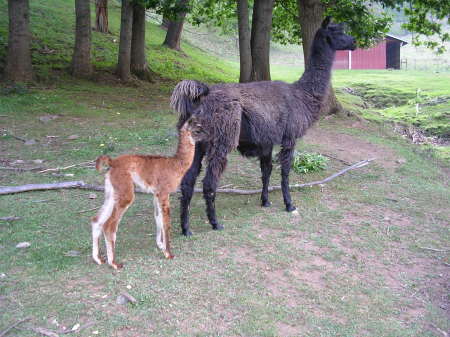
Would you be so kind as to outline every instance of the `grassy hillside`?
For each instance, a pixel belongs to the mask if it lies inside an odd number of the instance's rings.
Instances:
[[[32,60],[37,79],[46,82],[54,82],[57,78],[64,76],[64,72],[57,72],[57,70],[66,70],[69,66],[73,51],[75,19],[73,0],[38,0],[30,2],[32,41]],[[238,69],[235,64],[213,57],[205,57],[205,53],[189,44],[183,43],[182,46],[185,56],[161,46],[166,33],[154,24],[148,22],[146,36],[148,52],[148,59],[151,69],[162,77],[176,80],[184,78],[201,78],[208,82],[225,81],[235,81],[238,77]],[[92,59],[96,69],[102,71],[112,71],[116,65],[118,48],[120,17],[120,8],[118,2],[109,0],[109,25],[111,34],[103,34],[93,31],[92,37],[93,41]],[[8,15],[0,15],[0,70],[4,65],[7,41]],[[7,1],[0,1],[0,13],[7,13]],[[92,17],[96,14],[93,10]]]

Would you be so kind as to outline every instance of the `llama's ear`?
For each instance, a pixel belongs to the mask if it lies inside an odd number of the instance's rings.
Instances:
[[[322,23],[321,27],[324,29],[327,29],[329,24],[330,24],[331,20],[331,16],[327,16]]]

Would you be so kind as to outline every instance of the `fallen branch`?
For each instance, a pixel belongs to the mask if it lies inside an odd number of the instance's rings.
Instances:
[[[42,167],[35,167],[29,168],[11,167],[0,167],[0,170],[4,170],[19,171],[30,171],[41,170],[44,168]]]
[[[0,195],[11,194],[39,190],[49,190],[73,188],[100,191],[104,191],[104,187],[102,186],[88,184],[82,181],[70,181],[68,182],[41,184],[32,184],[8,187],[0,187]],[[369,164],[374,158],[369,159],[358,162],[322,180],[301,184],[290,185],[289,188],[294,189],[324,184],[349,171],[363,167]],[[261,189],[246,190],[226,188],[221,188],[216,191],[218,193],[226,193],[244,195],[258,194],[261,193]],[[269,192],[277,190],[281,190],[281,186],[269,186]],[[136,188],[136,193],[146,193],[142,189]],[[203,192],[203,190],[195,187],[194,192],[199,193]]]
[[[442,249],[438,249],[426,247],[419,247],[421,246],[417,247],[424,250],[428,250],[436,252],[446,252],[450,251],[450,248]]]
[[[51,168],[40,171],[37,173],[41,173],[55,171],[59,171],[64,170],[78,166],[94,162],[92,160],[90,161],[84,162],[75,164],[60,168]]]
[[[21,324],[31,319],[31,317],[28,317],[18,321],[11,325],[1,332],[0,333],[0,337],[4,337],[9,331]]]
[[[59,337],[59,335],[53,331],[45,328],[39,327],[27,327],[26,330],[30,330],[41,335],[49,337]]]
[[[83,210],[76,212],[77,214],[84,213],[99,209],[101,207],[99,206],[97,207],[96,207],[89,209]]]
[[[0,221],[12,222],[10,221],[20,220],[21,218],[22,217],[12,216],[8,216],[6,217],[2,217],[1,216]]]

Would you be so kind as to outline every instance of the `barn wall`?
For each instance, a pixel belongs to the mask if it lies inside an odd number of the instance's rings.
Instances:
[[[351,69],[386,69],[386,41],[384,40],[375,46],[369,49],[357,49],[352,52],[352,62]]]
[[[340,50],[336,52],[335,58],[332,69],[349,69],[349,51],[345,50]]]
[[[386,55],[386,40],[383,40],[377,45],[369,49],[357,49],[351,52],[351,67],[349,67],[349,55],[350,51],[337,51],[333,65],[333,69],[386,69],[387,64]]]

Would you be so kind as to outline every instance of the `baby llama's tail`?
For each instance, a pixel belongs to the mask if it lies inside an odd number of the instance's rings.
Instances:
[[[96,161],[96,165],[95,166],[97,171],[101,172],[104,168],[109,169],[109,166],[110,168],[112,164],[112,160],[110,157],[106,155],[101,155],[103,156],[98,157]]]

